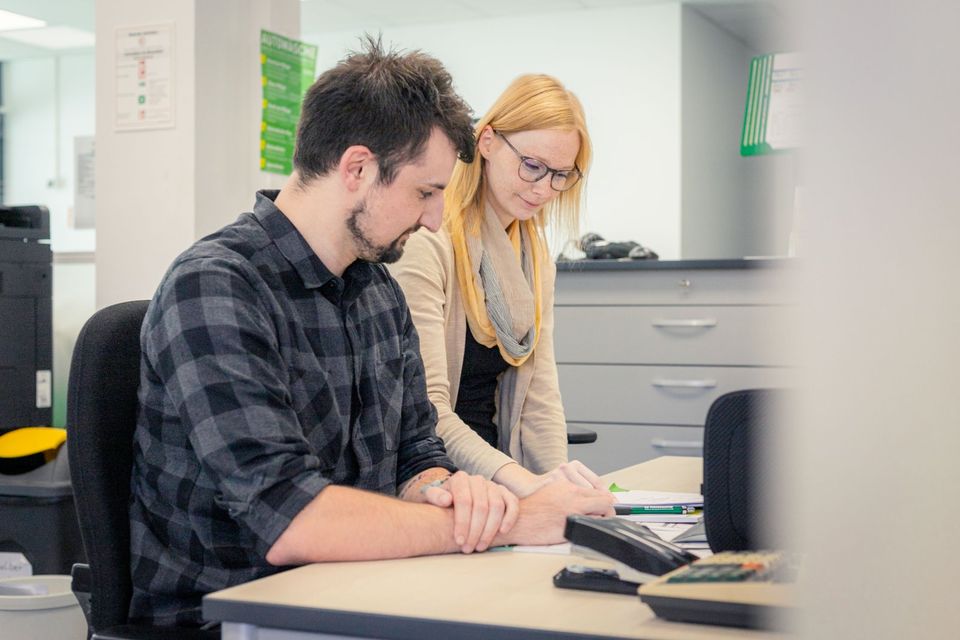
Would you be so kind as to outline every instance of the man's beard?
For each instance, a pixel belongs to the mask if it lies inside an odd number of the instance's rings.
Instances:
[[[401,239],[405,235],[412,234],[419,229],[420,225],[416,224],[388,245],[378,245],[373,243],[365,234],[360,225],[361,215],[368,215],[365,201],[360,201],[351,211],[346,223],[348,229],[353,237],[358,254],[358,258],[364,261],[372,263],[393,263],[399,260],[403,253],[404,248]]]

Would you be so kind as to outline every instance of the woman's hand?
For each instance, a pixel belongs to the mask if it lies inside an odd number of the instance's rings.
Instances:
[[[559,543],[564,541],[563,533],[566,523],[567,516],[574,514],[597,516],[614,516],[614,497],[609,491],[577,486],[564,479],[559,478],[548,482],[539,490],[521,500],[521,513],[516,525],[509,534],[498,539],[497,543],[538,545]]]
[[[563,480],[580,487],[608,491],[601,479],[592,471],[581,462],[576,460],[563,463],[551,471],[540,475],[534,474],[514,462],[503,466],[493,476],[494,482],[505,486],[517,496],[522,499],[527,497],[551,482],[558,480]]]
[[[574,460],[562,464],[553,470],[541,476],[546,479],[547,482],[560,479],[566,480],[578,486],[602,490],[606,489],[602,480],[591,470],[578,460]]]

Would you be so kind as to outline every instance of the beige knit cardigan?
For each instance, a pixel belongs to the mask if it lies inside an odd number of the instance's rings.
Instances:
[[[438,413],[437,434],[441,436],[454,463],[466,472],[490,478],[503,466],[515,460],[533,473],[544,473],[567,461],[566,423],[560,395],[553,343],[553,307],[556,266],[548,259],[541,269],[543,299],[542,304],[541,335],[533,354],[520,367],[510,367],[500,376],[496,394],[497,411],[494,420],[499,430],[500,451],[491,447],[454,413],[463,363],[467,323],[454,263],[454,253],[450,236],[445,227],[435,234],[423,229],[409,237],[402,260],[388,267],[403,289],[420,341],[420,348],[425,368],[428,394]]]

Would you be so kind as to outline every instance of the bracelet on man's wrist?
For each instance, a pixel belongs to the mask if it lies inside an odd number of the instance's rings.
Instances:
[[[425,494],[428,489],[434,487],[440,487],[452,477],[448,475],[442,478],[433,480],[420,486],[420,494]]]

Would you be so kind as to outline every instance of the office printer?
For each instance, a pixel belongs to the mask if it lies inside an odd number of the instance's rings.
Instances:
[[[52,419],[52,285],[49,213],[44,206],[0,206],[0,433],[19,427],[49,425]]]

